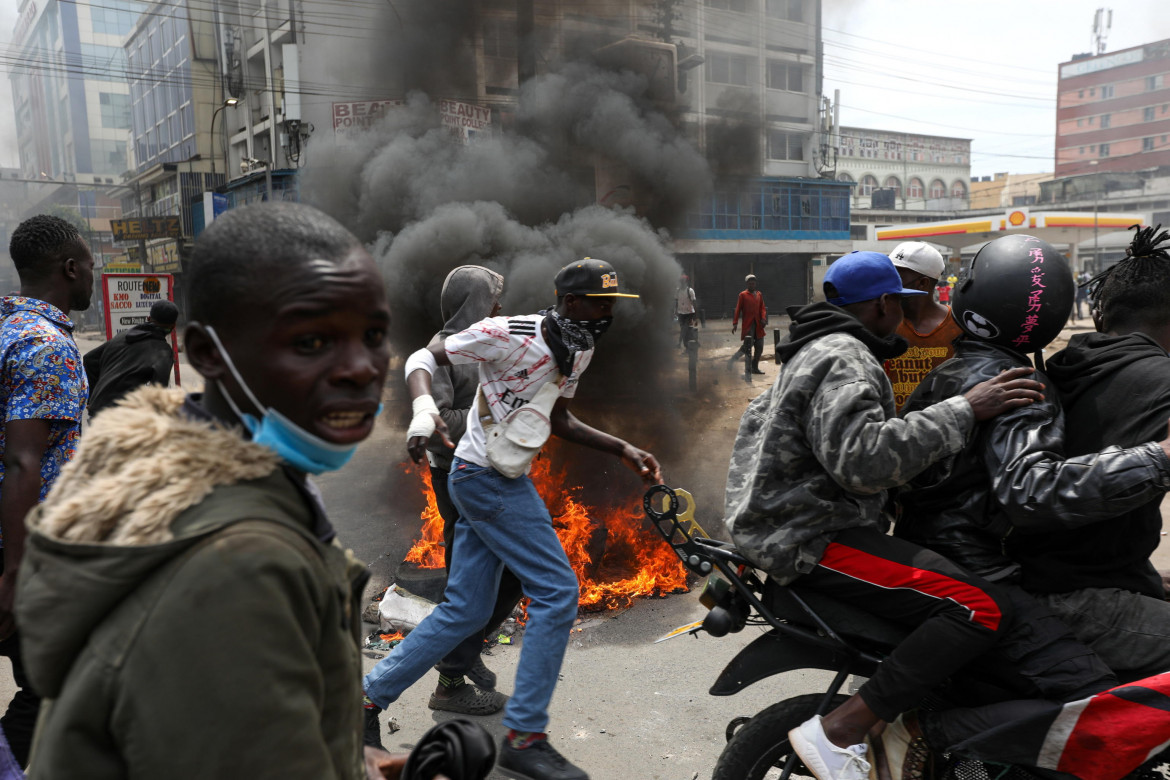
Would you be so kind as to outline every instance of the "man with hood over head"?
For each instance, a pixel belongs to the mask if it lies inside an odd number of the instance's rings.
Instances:
[[[523,595],[519,581],[506,567],[502,574],[496,603],[482,630],[473,633],[437,664],[439,683],[429,702],[432,709],[475,715],[493,714],[503,708],[506,698],[495,691],[496,677],[483,663],[481,653],[484,641],[511,613]],[[440,345],[451,335],[461,332],[480,320],[498,315],[505,277],[482,266],[466,265],[453,269],[443,284],[440,304],[444,325],[427,346]],[[478,371],[474,364],[439,366],[432,378],[432,394],[453,443],[458,444],[467,429],[467,417],[475,401],[478,387]],[[449,572],[454,550],[455,525],[459,514],[450,496],[447,483],[455,453],[436,433],[427,444],[427,457],[437,506],[442,517],[446,567]],[[465,676],[471,678],[471,685],[464,680]]]

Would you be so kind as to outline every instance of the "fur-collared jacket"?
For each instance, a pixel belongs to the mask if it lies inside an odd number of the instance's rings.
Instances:
[[[320,511],[299,478],[284,470],[274,453],[245,439],[238,431],[184,414],[182,391],[145,387],[97,417],[44,503],[28,518],[29,536],[19,581],[16,610],[27,672],[35,690],[45,697],[31,758],[31,778],[226,778],[362,778],[359,602],[365,569],[337,545],[322,543],[312,531]]]

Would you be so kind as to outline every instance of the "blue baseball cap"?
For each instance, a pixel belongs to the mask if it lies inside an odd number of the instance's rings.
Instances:
[[[885,294],[906,295],[927,295],[925,291],[903,288],[901,278],[892,261],[887,255],[871,251],[855,251],[843,256],[831,264],[824,279],[825,296],[830,304],[841,306],[876,299]]]

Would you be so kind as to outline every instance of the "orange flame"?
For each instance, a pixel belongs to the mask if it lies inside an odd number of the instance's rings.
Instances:
[[[616,507],[587,506],[581,497],[584,488],[570,484],[566,465],[555,470],[549,452],[555,448],[555,442],[534,463],[530,476],[549,510],[554,527],[580,582],[580,607],[598,610],[627,607],[635,597],[656,596],[688,591],[686,570],[674,552],[647,523],[642,513],[640,495],[634,492],[617,500]],[[444,565],[444,548],[442,544],[442,520],[436,505],[428,468],[421,468],[427,505],[419,517],[423,522],[421,538],[409,551],[405,561],[418,563],[420,568],[438,568]]]

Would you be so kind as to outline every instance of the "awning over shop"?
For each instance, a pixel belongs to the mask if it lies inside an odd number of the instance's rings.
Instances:
[[[877,240],[900,241],[922,240],[946,246],[956,251],[1003,236],[1018,233],[1033,235],[1053,244],[1075,245],[1092,238],[1095,229],[1099,236],[1126,229],[1135,224],[1143,224],[1148,216],[1142,213],[1090,212],[1031,212],[1027,209],[1013,209],[1003,213],[943,221],[877,228],[876,235]]]

